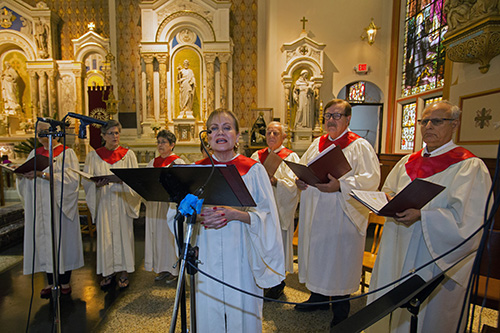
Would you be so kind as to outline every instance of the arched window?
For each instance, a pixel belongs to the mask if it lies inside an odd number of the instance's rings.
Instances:
[[[443,12],[443,5],[445,0],[406,0],[405,36],[404,41],[402,79],[402,97],[414,95],[436,88],[442,87],[444,80],[444,72],[445,50],[442,44],[443,37],[447,30],[446,16]]]

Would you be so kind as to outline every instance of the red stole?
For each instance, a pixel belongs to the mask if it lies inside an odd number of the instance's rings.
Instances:
[[[179,158],[177,155],[173,154],[166,157],[167,158],[163,158],[160,156],[156,157],[154,160],[153,165],[155,168],[164,167],[169,165],[175,160]]]
[[[108,150],[107,148],[103,147],[96,149],[96,152],[102,160],[110,164],[114,164],[120,160],[125,156],[128,151],[129,150],[118,145],[118,148],[114,150]]]
[[[54,148],[53,149],[53,157],[57,157],[60,153],[62,153],[64,147],[64,150],[69,148],[67,146],[65,147],[63,145],[59,145]],[[48,157],[49,157],[49,150],[46,150],[43,146],[36,149],[36,154],[38,155],[42,155]]]
[[[263,164],[269,154],[269,150],[268,148],[264,148],[258,151],[258,157],[260,162]],[[287,148],[283,147],[277,154],[279,156],[283,159],[284,159],[290,155],[293,151]]]
[[[405,166],[406,171],[412,181],[417,178],[426,178],[445,170],[450,166],[469,158],[476,157],[476,156],[466,149],[461,147],[457,147],[441,155],[428,157],[423,157],[422,154],[423,149],[410,155],[410,156]]]
[[[319,146],[319,152],[323,151],[331,145],[334,144],[342,149],[346,148],[348,146],[357,139],[361,138],[360,136],[350,131],[347,131],[344,135],[337,139],[333,141],[328,138],[328,134],[323,135],[320,139]]]
[[[258,162],[250,158],[246,157],[242,155],[238,155],[238,156],[230,161],[226,162],[219,162],[214,160],[215,165],[216,164],[231,165],[235,165],[240,175],[240,176],[244,176],[250,169],[254,164],[258,163]],[[211,163],[209,158],[208,157],[199,161],[195,162],[195,164],[204,165],[210,165]]]

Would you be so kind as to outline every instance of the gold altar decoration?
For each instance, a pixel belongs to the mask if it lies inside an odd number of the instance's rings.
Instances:
[[[451,32],[443,42],[446,47],[446,53],[449,59],[455,62],[460,62],[473,64],[480,63],[479,70],[483,74],[488,72],[490,65],[490,60],[500,54],[500,15],[494,15],[486,18],[460,30]]]

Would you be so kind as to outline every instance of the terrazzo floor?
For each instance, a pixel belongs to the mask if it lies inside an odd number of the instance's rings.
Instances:
[[[106,293],[100,290],[99,285],[100,278],[95,274],[95,238],[91,238],[87,235],[83,235],[85,267],[74,271],[72,277],[72,295],[61,298],[61,324],[62,332],[164,332],[169,330],[175,294],[175,284],[167,284],[163,281],[156,283],[154,273],[143,270],[144,247],[144,225],[137,224],[135,229],[136,249],[136,272],[130,275],[130,287],[125,290],[119,290],[116,286]],[[17,332],[26,331],[31,293],[31,276],[22,275],[22,245],[20,244],[0,253],[0,332]],[[263,332],[327,332],[332,315],[331,311],[318,311],[307,313],[298,312],[293,309],[293,305],[265,302],[263,313]],[[51,332],[53,325],[51,301],[40,299],[39,292],[45,285],[45,274],[34,274],[33,279],[33,302],[28,326],[29,332]],[[298,282],[297,274],[287,274],[285,293],[279,300],[294,302],[302,302],[308,298],[309,293],[304,286]],[[496,327],[497,312],[484,308],[481,323]],[[351,302],[351,314],[362,308],[366,302],[364,297]],[[479,317],[477,313],[474,320],[477,326]],[[476,325],[472,332],[479,332]],[[186,310],[189,316],[189,300]],[[175,330],[180,332],[180,323]]]

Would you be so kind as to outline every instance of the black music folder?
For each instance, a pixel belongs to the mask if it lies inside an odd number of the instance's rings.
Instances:
[[[20,165],[16,168],[4,164],[0,164],[1,166],[10,171],[16,173],[23,174],[35,170],[35,156],[30,159],[26,161],[22,164]],[[36,157],[36,171],[42,171],[48,167],[49,165],[49,158],[43,155],[37,154]]]
[[[330,181],[327,175],[329,174],[338,179],[344,175],[352,169],[340,147],[332,145],[318,155],[306,165],[301,164],[288,161],[284,161],[296,175],[300,179],[312,186],[319,183],[327,183]]]
[[[356,199],[377,215],[391,217],[397,217],[396,214],[404,211],[410,208],[421,209],[436,196],[445,189],[445,187],[422,179],[417,178],[410,183],[389,201],[384,192],[373,191],[352,190],[350,194]]]
[[[211,172],[212,165],[172,165],[171,167],[165,168],[142,168],[112,169],[110,170],[140,195],[147,201],[178,202],[178,203],[189,193],[194,194],[198,188],[205,184]],[[243,181],[238,171],[234,165],[216,165],[212,177],[206,186],[203,193],[200,197],[204,199],[204,204],[211,205],[224,205],[236,207],[255,207],[256,205],[251,195]]]

